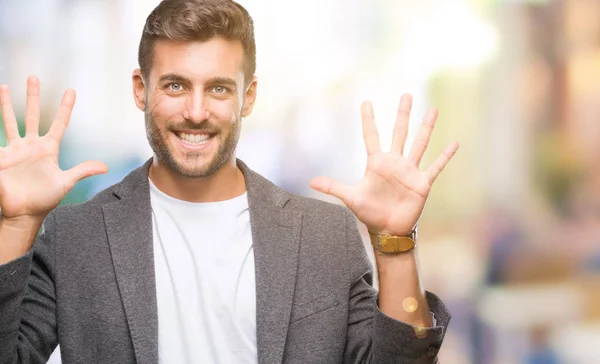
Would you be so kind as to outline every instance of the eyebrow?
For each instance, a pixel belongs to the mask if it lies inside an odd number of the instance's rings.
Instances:
[[[167,81],[182,83],[190,84],[192,83],[190,79],[174,73],[169,73],[160,77],[158,81],[160,83]]]
[[[237,85],[236,81],[230,78],[224,77],[212,77],[214,78],[210,78],[207,82],[208,85],[221,85],[226,86],[235,91],[237,89]]]
[[[161,83],[166,81],[182,83],[190,85],[193,83],[189,78],[173,73],[169,73],[160,77],[158,82]],[[214,85],[216,84],[220,85],[227,86],[235,90],[237,87],[236,81],[230,78],[224,77],[214,77],[207,80],[206,84],[210,85]]]

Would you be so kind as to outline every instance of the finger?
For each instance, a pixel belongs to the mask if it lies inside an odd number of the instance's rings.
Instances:
[[[374,114],[372,104],[368,101],[364,101],[361,107],[361,111],[363,131],[363,135],[368,156],[375,153],[380,152],[380,147],[379,136],[374,119]]]
[[[29,76],[27,83],[27,98],[26,103],[25,124],[26,136],[38,136],[39,127],[40,109],[40,86],[39,79],[34,76]]]
[[[350,187],[342,184],[341,183],[330,178],[321,176],[313,179],[310,183],[311,188],[323,193],[329,195],[333,196],[341,200],[345,204],[350,207],[352,203],[350,189]]]
[[[0,85],[0,106],[2,110],[2,117],[6,138],[8,142],[16,138],[20,137],[19,135],[18,126],[14,112],[9,88],[5,85]]]
[[[66,179],[66,186],[69,191],[76,183],[83,179],[94,175],[103,174],[108,171],[108,167],[105,163],[98,161],[86,161],[68,170],[64,171],[64,175]]]
[[[54,139],[58,142],[60,142],[69,123],[71,115],[74,105],[76,97],[75,91],[72,89],[67,89],[64,94],[59,109],[55,118],[47,135]]]
[[[409,155],[409,159],[413,161],[415,165],[419,166],[421,160],[427,148],[435,123],[437,119],[438,113],[437,109],[432,108],[428,110],[423,121],[414,144],[411,150]]]
[[[449,146],[448,146],[444,152],[436,159],[432,165],[428,168],[427,173],[429,180],[430,186],[438,176],[458,150],[459,146],[458,142],[454,142]]]
[[[397,114],[396,122],[394,127],[392,143],[391,150],[392,153],[396,153],[402,155],[408,131],[408,126],[410,114],[412,106],[412,95],[406,94],[401,97],[399,106]]]

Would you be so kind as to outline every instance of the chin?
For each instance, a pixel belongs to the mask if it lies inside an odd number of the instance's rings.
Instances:
[[[177,163],[175,170],[175,172],[184,177],[191,178],[203,178],[208,177],[215,172],[214,167],[209,164],[202,164],[188,163],[184,162],[182,163]]]
[[[184,177],[191,178],[204,178],[209,177],[215,173],[219,170],[226,164],[228,159],[223,161],[219,160],[216,155],[209,160],[201,162],[196,160],[192,161],[190,159],[177,161],[176,164],[175,172]],[[198,157],[198,159],[206,159],[204,158]]]

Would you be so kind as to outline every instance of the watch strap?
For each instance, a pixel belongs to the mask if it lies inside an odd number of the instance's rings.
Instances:
[[[371,243],[374,249],[384,254],[391,254],[389,255],[399,254],[414,249],[416,245],[417,235],[417,229],[415,228],[409,235],[403,236],[396,236],[388,234],[377,234],[369,232]]]

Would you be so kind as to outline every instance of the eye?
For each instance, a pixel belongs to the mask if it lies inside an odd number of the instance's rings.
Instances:
[[[223,94],[228,92],[229,91],[226,87],[220,86],[216,86],[211,89],[211,90],[216,93],[219,94]]]
[[[178,83],[171,83],[167,85],[168,89],[171,91],[177,92],[182,90],[182,85]]]

